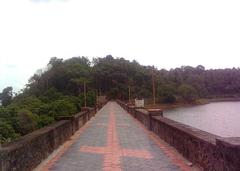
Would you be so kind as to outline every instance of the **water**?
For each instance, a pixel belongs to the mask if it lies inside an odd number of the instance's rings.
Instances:
[[[182,107],[165,111],[164,112],[164,117],[180,122],[205,131],[217,135],[224,137],[240,137],[240,102],[215,102],[210,104],[188,107]]]

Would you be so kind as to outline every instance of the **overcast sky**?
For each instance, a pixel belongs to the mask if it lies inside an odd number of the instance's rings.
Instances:
[[[240,67],[240,0],[198,0],[0,0],[0,90],[4,87],[13,86],[17,91],[25,85],[28,79],[37,69],[42,68],[47,64],[50,58],[54,56],[62,58],[67,58],[75,56],[105,56],[109,54],[119,57],[124,57],[129,60],[136,59],[140,64],[149,65],[154,65],[160,68],[164,68],[168,69],[178,67],[182,65],[189,65],[194,66],[201,64],[208,68]]]

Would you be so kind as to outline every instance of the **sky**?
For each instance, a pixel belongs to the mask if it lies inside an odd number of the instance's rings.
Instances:
[[[0,0],[0,90],[7,86],[13,86],[15,91],[22,89],[32,75],[39,69],[45,67],[51,57],[68,58],[76,56],[103,57],[110,54],[116,57],[123,57],[130,60],[136,59],[140,64],[147,65],[154,65],[159,68],[169,69],[185,65],[196,66],[200,64],[208,68],[225,68],[240,67],[240,0],[193,0]]]

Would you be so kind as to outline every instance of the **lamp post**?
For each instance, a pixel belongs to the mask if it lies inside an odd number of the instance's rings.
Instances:
[[[86,94],[86,81],[84,81],[84,99],[85,107],[87,107]]]
[[[155,81],[154,72],[153,69],[151,73],[152,75],[152,87],[153,99],[153,103],[155,106],[156,102],[156,94]]]
[[[129,84],[128,88],[128,92],[129,100],[129,104],[131,101],[131,86]]]
[[[127,85],[128,83],[128,100],[130,104],[131,102],[131,85],[132,87],[134,83],[132,78],[128,78]]]

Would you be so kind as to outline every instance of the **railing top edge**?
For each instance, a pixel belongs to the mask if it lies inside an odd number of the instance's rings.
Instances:
[[[61,125],[63,125],[71,121],[67,120],[61,120],[59,121],[58,121],[40,129],[34,131],[30,133],[20,137],[14,141],[13,141],[9,143],[2,144],[2,149],[11,149],[11,150],[19,147],[29,142],[35,138],[36,138],[45,134],[48,132],[52,131],[53,130]]]
[[[155,116],[154,115],[153,119],[159,121],[163,123],[179,130],[183,132],[187,133],[187,134],[199,139],[200,140],[210,143],[214,145],[216,145],[216,139],[223,138],[219,136],[199,129],[191,126],[187,125],[184,124],[167,118]]]

